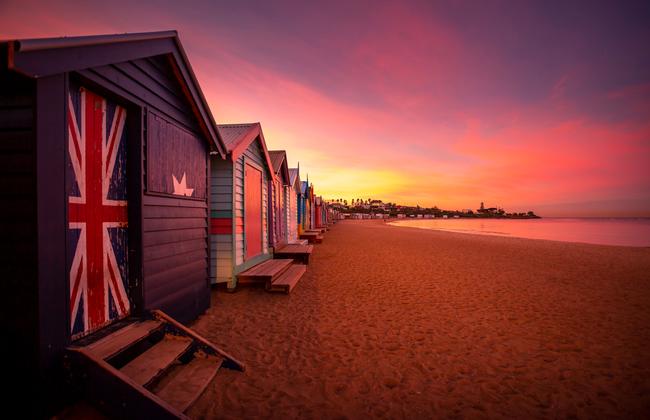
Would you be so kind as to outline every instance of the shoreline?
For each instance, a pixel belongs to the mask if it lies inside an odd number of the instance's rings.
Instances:
[[[650,244],[642,244],[636,245],[598,242],[594,241],[590,242],[571,239],[565,239],[523,236],[516,233],[491,231],[481,231],[470,229],[465,229],[440,227],[414,226],[407,226],[407,224],[425,221],[434,221],[437,219],[386,219],[385,224],[394,227],[403,227],[409,229],[415,229],[436,231],[440,232],[455,233],[466,235],[486,236],[532,240],[589,245],[605,246],[629,248],[643,248],[650,249]],[[579,218],[547,218],[542,220],[550,221],[561,220],[582,220]],[[596,219],[590,219],[584,218],[588,221],[593,221]],[[641,219],[639,220],[648,221],[649,219]],[[602,220],[613,220],[611,219],[599,219]],[[446,219],[446,221],[455,219]]]
[[[394,418],[460,416],[507,417],[639,417],[650,407],[650,360],[647,356],[650,337],[650,249],[608,246],[449,232],[391,226],[378,221],[340,221],[315,249],[307,272],[290,296],[270,295],[259,289],[242,289],[232,294],[213,290],[211,308],[194,325],[198,332],[248,364],[246,373],[223,370],[199,401],[190,416],[232,418],[267,416],[275,418],[298,417],[389,417]]]

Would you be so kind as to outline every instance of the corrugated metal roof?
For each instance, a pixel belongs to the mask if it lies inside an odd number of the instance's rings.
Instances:
[[[283,150],[279,150],[275,151],[269,151],[269,156],[270,156],[273,167],[274,172],[277,174],[280,170],[283,161],[286,157],[286,152]]]
[[[241,123],[239,124],[218,124],[217,126],[227,150],[228,153],[232,152],[240,142],[244,140],[247,136],[246,135],[260,123]]]

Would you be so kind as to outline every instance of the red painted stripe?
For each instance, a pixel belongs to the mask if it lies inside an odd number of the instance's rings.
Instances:
[[[232,222],[232,218],[210,218],[210,234],[233,234]]]
[[[244,219],[240,217],[236,219],[236,224],[233,230],[233,222],[232,218],[210,218],[210,234],[233,234],[233,232],[238,234],[244,232],[243,220]]]

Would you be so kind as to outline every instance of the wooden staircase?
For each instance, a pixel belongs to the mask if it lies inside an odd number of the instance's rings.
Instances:
[[[222,367],[244,371],[243,364],[199,335],[160,311],[153,311],[142,318],[124,320],[90,336],[77,341],[66,350],[66,363],[72,388],[81,398],[90,402],[107,415],[120,418],[187,418],[185,413],[202,394]]]
[[[238,284],[263,284],[267,291],[276,292],[290,293],[306,271],[306,266],[301,264],[294,264],[293,259],[269,259],[237,275]]]

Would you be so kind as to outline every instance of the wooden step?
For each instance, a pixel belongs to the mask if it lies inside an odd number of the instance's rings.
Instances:
[[[102,338],[95,342],[84,347],[84,350],[92,354],[97,358],[102,360],[106,360],[134,344],[147,337],[154,331],[161,327],[162,323],[156,320],[147,320],[136,322],[129,324],[122,328]]]
[[[313,251],[313,245],[308,245],[288,244],[279,249],[274,252],[274,258],[290,258],[296,261],[304,264],[308,264],[310,256]]]
[[[134,359],[119,370],[138,384],[143,386],[149,383],[172,364],[176,360],[185,353],[192,343],[192,338],[170,335],[166,335],[162,340]]]
[[[300,235],[301,239],[307,239],[309,244],[320,243],[322,243],[323,237],[323,236],[315,232],[311,233],[304,233]]]
[[[217,373],[223,361],[222,357],[212,356],[197,352],[192,360],[186,364],[179,364],[174,366],[168,373],[152,390],[155,394],[181,412],[185,412],[200,396],[206,389]]]
[[[267,283],[267,290],[271,292],[279,292],[290,293],[299,281],[303,275],[306,271],[306,265],[293,265],[285,272],[273,282]]]
[[[238,281],[250,281],[263,282],[261,283],[272,281],[286,271],[293,263],[293,259],[270,259],[259,264],[237,275]]]

